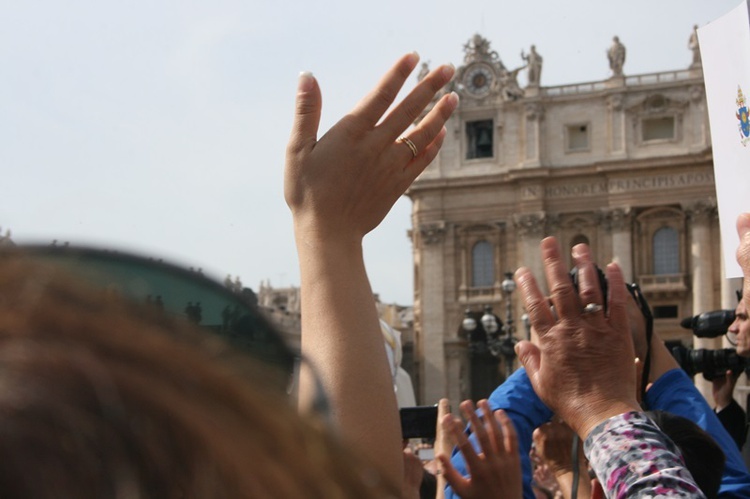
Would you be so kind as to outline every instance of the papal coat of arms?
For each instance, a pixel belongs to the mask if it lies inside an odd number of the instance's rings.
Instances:
[[[738,84],[738,89],[736,101],[737,108],[736,117],[739,121],[738,130],[739,128],[741,142],[744,147],[750,142],[750,121],[748,115],[748,109],[746,104],[744,95],[739,85]]]

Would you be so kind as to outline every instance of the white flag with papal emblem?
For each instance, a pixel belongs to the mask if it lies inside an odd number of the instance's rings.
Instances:
[[[746,0],[742,4],[720,18],[699,29],[698,34],[705,84],[713,153],[714,169],[725,271],[725,277],[742,277],[742,272],[736,260],[735,254],[739,241],[735,226],[738,215],[743,212],[750,212],[750,120],[748,114],[750,103],[750,3]]]

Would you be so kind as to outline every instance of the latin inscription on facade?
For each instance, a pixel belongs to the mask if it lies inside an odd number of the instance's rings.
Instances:
[[[641,177],[604,180],[574,184],[553,185],[545,187],[545,194],[547,198],[559,198],[589,196],[624,193],[628,192],[658,190],[703,185],[714,185],[714,177],[712,172],[696,172],[694,173],[685,173],[647,176]],[[527,197],[529,193],[525,192],[530,188],[524,188],[523,197]]]

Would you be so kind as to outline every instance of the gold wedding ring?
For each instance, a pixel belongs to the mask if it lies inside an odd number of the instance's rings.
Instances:
[[[416,158],[418,154],[418,150],[414,143],[408,138],[404,136],[400,136],[397,141],[401,143],[403,143],[408,146],[411,151],[413,155],[413,158]]]

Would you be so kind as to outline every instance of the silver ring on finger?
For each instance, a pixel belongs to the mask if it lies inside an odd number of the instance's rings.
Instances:
[[[603,306],[599,304],[595,303],[591,302],[593,303],[589,303],[583,307],[582,313],[585,314],[592,314],[597,313],[603,310]]]

